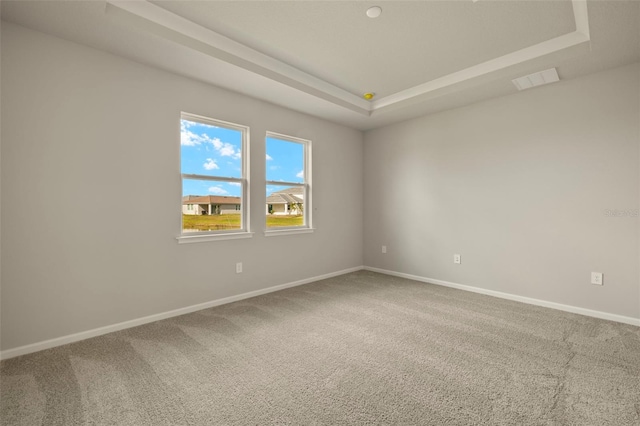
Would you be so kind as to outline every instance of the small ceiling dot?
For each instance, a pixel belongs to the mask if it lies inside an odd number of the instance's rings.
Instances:
[[[367,9],[366,14],[369,18],[376,18],[380,16],[382,12],[382,8],[378,6],[374,6]]]
[[[373,93],[365,93],[364,95],[363,93],[363,98],[367,100],[371,100],[376,95]]]

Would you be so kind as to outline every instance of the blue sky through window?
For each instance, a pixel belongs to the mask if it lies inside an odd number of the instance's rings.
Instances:
[[[269,181],[282,181],[300,183],[304,183],[304,148],[303,144],[283,140],[272,137],[266,137],[266,179]],[[267,196],[273,192],[282,189],[281,187],[272,187],[268,184],[267,189]]]
[[[181,124],[181,169],[183,174],[195,174],[208,176],[242,178],[242,131],[210,125],[182,119]],[[214,195],[241,196],[241,187],[239,183],[220,182],[204,180],[183,179],[183,195]]]
[[[242,132],[238,130],[215,126],[198,122],[181,119],[181,169],[183,174],[193,174],[216,177],[223,177],[242,178]],[[272,137],[266,137],[266,180],[304,183],[303,171],[304,163],[304,148],[302,144],[283,140]],[[241,184],[233,182],[225,182],[191,179],[183,179],[183,196],[190,195],[210,195],[241,196]],[[274,190],[268,190],[268,195]]]

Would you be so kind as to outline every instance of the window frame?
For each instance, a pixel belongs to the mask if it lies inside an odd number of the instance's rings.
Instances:
[[[180,232],[177,238],[179,243],[188,243],[246,238],[251,238],[253,234],[250,228],[250,194],[249,190],[250,160],[250,127],[182,111],[180,115],[180,121],[184,120],[233,130],[240,131],[242,136],[241,149],[241,174],[240,178],[194,174],[182,173],[182,148],[180,148],[179,158],[180,180]],[[239,229],[204,231],[184,232],[182,211],[183,197],[182,193],[185,179],[216,182],[239,183],[241,188],[240,202],[241,228]]]
[[[272,138],[288,142],[301,144],[303,147],[303,183],[283,181],[271,181],[267,179],[267,173],[268,169],[265,155],[265,195],[266,198],[266,188],[271,185],[276,186],[281,186],[302,187],[304,190],[304,203],[303,216],[304,224],[300,226],[276,227],[267,227],[267,218],[268,214],[265,208],[264,224],[265,228],[264,232],[265,236],[272,236],[309,233],[314,231],[312,223],[312,141],[275,132],[267,131],[265,137],[265,154],[267,146],[267,138]]]

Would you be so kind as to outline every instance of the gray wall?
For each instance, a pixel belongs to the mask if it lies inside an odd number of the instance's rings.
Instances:
[[[11,24],[2,23],[2,213],[2,346],[3,350],[158,313],[362,265],[362,132],[350,129],[168,73]],[[251,239],[179,245],[176,240],[180,227],[181,187],[179,157],[179,128],[180,110],[251,126],[251,221],[255,236]],[[267,130],[313,140],[314,234],[264,238],[264,135]],[[235,275],[235,262],[244,262],[244,273]],[[134,212],[124,206],[155,206]]]
[[[640,318],[638,227],[638,217],[606,217],[605,210],[635,210],[639,208],[640,66],[637,64],[567,81],[370,131],[365,134],[365,265],[394,271],[631,317]],[[590,271],[604,272],[604,287],[590,285]],[[462,265],[453,265],[453,253],[462,254]],[[388,254],[381,254],[381,245],[388,245]],[[398,205],[405,206],[399,214]]]
[[[1,212],[2,212],[1,204],[2,172],[2,168],[1,166],[2,162],[1,158],[2,146],[2,131],[1,133],[2,125],[2,115],[0,111],[0,348],[1,350],[2,334],[2,267],[1,269],[2,261],[2,254],[1,250],[2,244],[2,238],[1,234],[2,226]],[[1,83],[2,73],[2,56],[0,53],[0,109],[1,111],[2,87]],[[0,48],[2,45],[2,21],[0,18]],[[1,18],[1,12],[0,15]]]

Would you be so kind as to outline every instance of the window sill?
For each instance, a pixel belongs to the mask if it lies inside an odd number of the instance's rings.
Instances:
[[[240,239],[253,238],[253,232],[242,232],[240,233],[230,233],[218,234],[196,235],[183,235],[176,237],[179,244],[192,243],[197,243],[214,241],[227,240]]]
[[[302,234],[306,234],[313,233],[315,229],[311,228],[294,229],[288,228],[290,229],[272,230],[264,230],[264,236],[269,237],[287,235]]]

